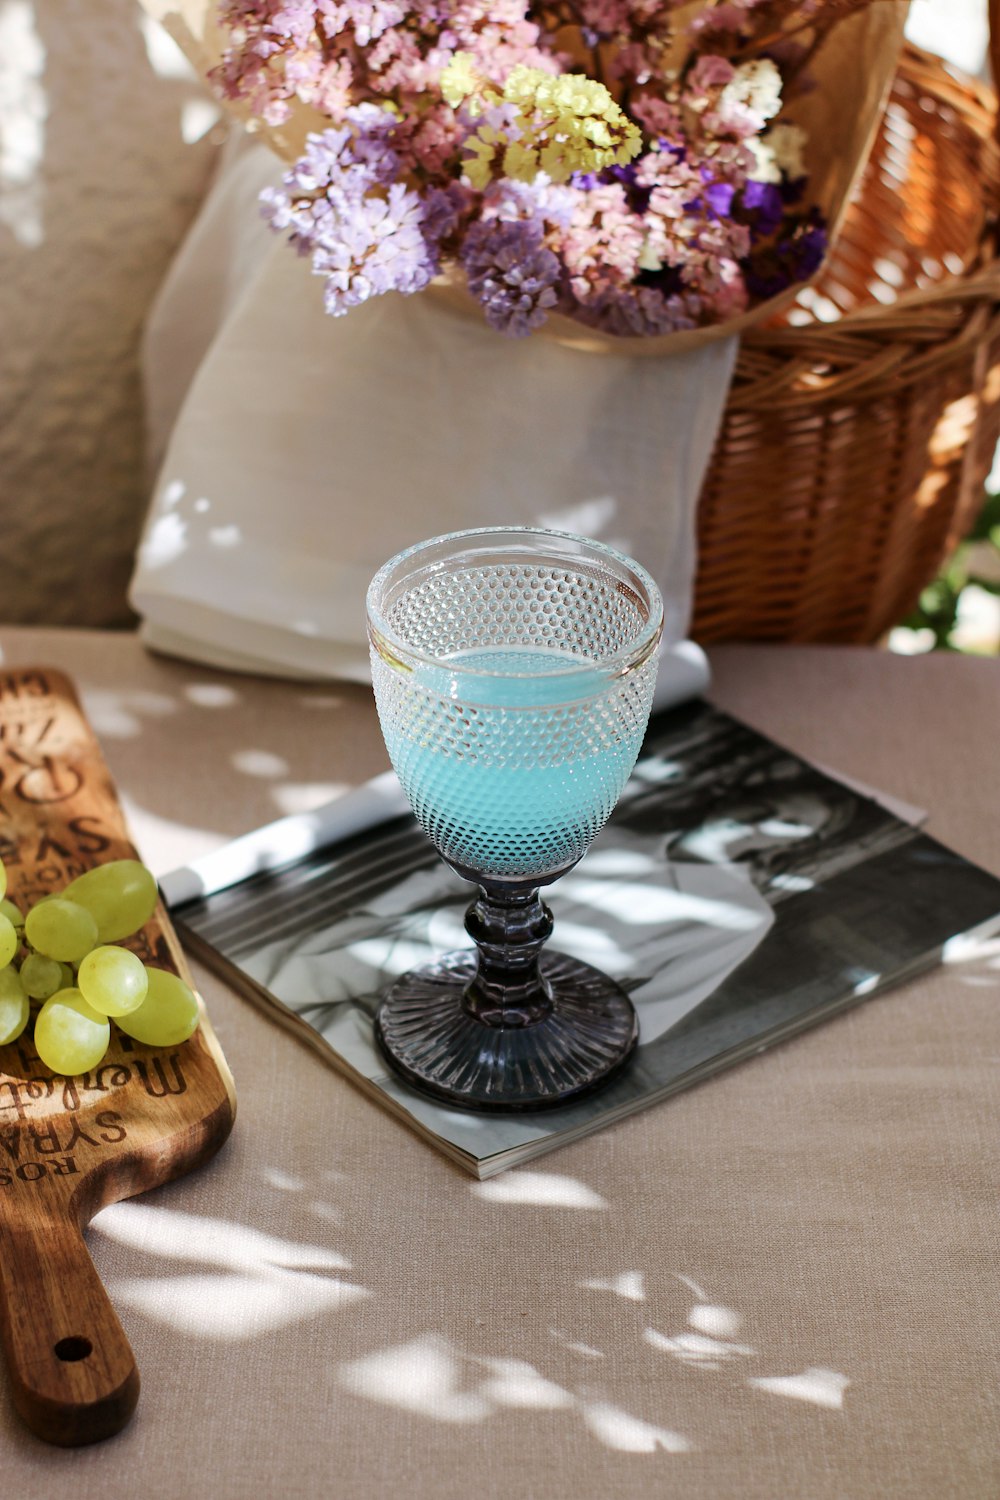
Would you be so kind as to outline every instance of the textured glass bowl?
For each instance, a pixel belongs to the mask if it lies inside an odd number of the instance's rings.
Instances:
[[[541,951],[552,921],[537,892],[577,863],[611,813],[634,765],[649,718],[663,604],[651,578],[637,563],[599,543],[565,533],[497,528],[439,537],[399,554],[379,571],[368,590],[368,613],[374,694],[388,751],[416,817],[448,865],[481,888],[465,925],[478,946],[397,980],[380,1006],[375,1032],[391,1064],[415,1086],[470,1108],[534,1108],[563,1101],[597,1085],[621,1065],[637,1040],[636,1020],[626,996],[610,979],[563,955]]]

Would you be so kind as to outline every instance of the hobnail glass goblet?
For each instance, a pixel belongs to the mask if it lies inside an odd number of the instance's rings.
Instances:
[[[418,821],[451,869],[481,888],[465,919],[475,945],[403,975],[386,991],[376,1015],[376,1037],[391,1066],[411,1085],[451,1104],[474,1109],[535,1109],[568,1101],[606,1081],[624,1065],[639,1036],[635,1012],[623,989],[596,968],[544,947],[553,917],[538,895],[580,860],[614,808],[638,755],[651,707],[663,604],[649,573],[624,555],[591,539],[531,528],[489,528],[450,534],[410,548],[387,562],[371,581],[367,602],[374,693],[388,753]]]

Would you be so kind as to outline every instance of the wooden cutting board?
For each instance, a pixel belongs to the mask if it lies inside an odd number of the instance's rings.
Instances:
[[[100,1207],[166,1182],[205,1162],[225,1142],[234,1121],[235,1095],[229,1070],[203,1010],[199,1028],[190,1040],[173,1048],[149,1048],[112,1029],[111,1047],[102,1065],[79,1077],[55,1076],[39,1059],[32,1043],[33,1016],[20,1040],[0,1049],[0,1328],[16,1410],[33,1432],[48,1441],[68,1447],[104,1439],[126,1425],[138,1400],[139,1378],[131,1348],[87,1251],[82,1230]],[[34,902],[94,865],[134,855],[113,783],[70,682],[56,670],[0,671],[0,854],[8,870],[8,896],[25,913]],[[161,906],[141,933],[126,942],[142,959],[191,979],[166,914]]]

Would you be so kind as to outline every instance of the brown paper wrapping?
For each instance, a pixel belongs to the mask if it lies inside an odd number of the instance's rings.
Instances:
[[[804,153],[809,179],[809,199],[823,211],[833,240],[876,133],[898,61],[910,0],[871,0],[865,8],[849,15],[830,30],[808,69],[813,86],[787,100],[779,118],[801,125],[808,136]],[[802,288],[801,282],[733,319],[692,330],[645,338],[613,335],[585,327],[567,315],[553,314],[534,336],[546,336],[586,352],[651,356],[683,352],[716,338],[736,335],[784,309]],[[146,11],[162,24],[203,76],[220,60],[225,34],[216,19],[217,0],[139,0]],[[307,135],[330,124],[318,111],[292,100],[292,116],[283,126],[267,126],[237,102],[227,101],[225,107],[287,162],[299,156]],[[439,277],[425,293],[462,316],[483,316],[458,271]],[[677,10],[678,26],[705,6],[701,0]]]

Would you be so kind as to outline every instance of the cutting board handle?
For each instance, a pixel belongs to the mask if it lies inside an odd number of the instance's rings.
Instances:
[[[139,1397],[139,1377],[132,1350],[91,1259],[78,1225],[70,1218],[24,1226],[0,1225],[0,1330],[10,1372],[14,1404],[25,1424],[40,1437],[62,1446],[75,1446],[106,1439],[126,1425]]]

